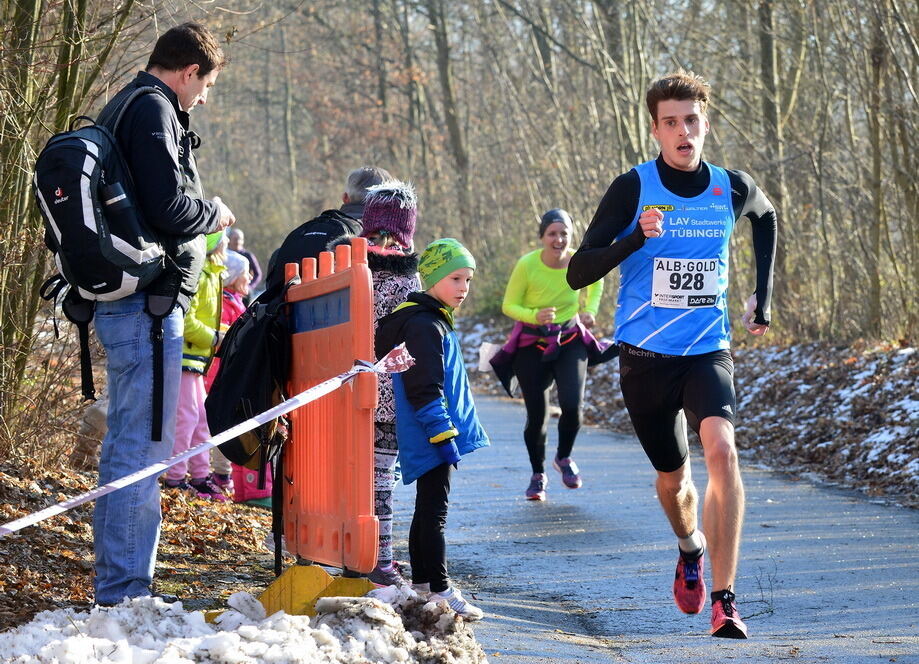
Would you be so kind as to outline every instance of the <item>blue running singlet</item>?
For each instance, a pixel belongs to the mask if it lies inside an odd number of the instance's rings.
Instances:
[[[640,178],[639,204],[633,222],[617,236],[617,241],[633,232],[641,212],[655,207],[663,212],[663,232],[660,238],[646,238],[644,246],[621,263],[615,340],[659,353],[675,355],[696,355],[730,348],[730,326],[727,307],[729,241],[735,222],[731,201],[731,188],[727,171],[703,161],[710,174],[709,185],[703,193],[693,198],[682,198],[672,193],[663,186],[654,160],[634,167]]]

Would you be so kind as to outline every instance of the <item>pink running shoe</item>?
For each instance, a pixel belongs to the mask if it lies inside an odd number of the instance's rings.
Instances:
[[[728,590],[724,590],[721,598],[712,602],[711,636],[725,638],[744,639],[748,638],[746,624],[741,620],[736,606],[734,593]]]
[[[194,478],[189,481],[190,488],[197,493],[198,498],[220,502],[225,502],[229,500],[228,496],[224,494],[220,487],[214,482],[212,474],[204,478]]]
[[[229,474],[212,473],[211,477],[213,481],[221,490],[227,496],[232,497],[234,493],[234,483],[231,475]]]
[[[681,611],[688,614],[699,614],[703,609],[706,602],[706,587],[704,579],[704,554],[706,542],[703,535],[703,549],[697,557],[692,557],[680,550],[674,579],[673,590],[674,601]]]
[[[568,489],[576,489],[582,487],[582,480],[579,473],[579,469],[577,465],[571,457],[561,458],[556,456],[553,463],[554,468],[561,473],[563,482]]]
[[[544,473],[536,473],[532,475],[530,483],[525,493],[527,500],[542,501],[546,501],[546,488],[547,478]]]

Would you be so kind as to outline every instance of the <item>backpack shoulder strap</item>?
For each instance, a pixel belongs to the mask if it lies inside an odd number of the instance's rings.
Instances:
[[[162,427],[164,416],[165,381],[164,368],[164,344],[163,321],[171,312],[175,306],[178,296],[178,292],[172,297],[147,293],[145,310],[151,319],[151,326],[150,337],[153,349],[153,389],[152,400],[153,414],[151,432],[151,441],[162,441]]]
[[[129,183],[131,191],[135,190],[133,174],[128,166],[124,161],[119,150],[117,131],[128,109],[135,100],[147,94],[158,94],[169,101],[164,92],[155,86],[146,85],[135,89],[122,100],[115,110],[110,113],[103,111],[94,123],[98,127],[104,129],[102,136],[109,142],[111,147],[117,155],[122,164],[124,175]],[[114,120],[112,123],[112,113],[114,113]],[[100,121],[100,117],[105,119]]]
[[[40,288],[40,298],[55,303],[60,295],[64,293],[61,308],[66,318],[78,328],[80,351],[81,389],[84,400],[96,401],[89,343],[89,325],[94,316],[95,303],[81,297],[75,289],[69,285],[61,274],[57,273],[45,281]],[[55,336],[58,336],[57,318],[55,314],[54,319]]]
[[[149,85],[137,88],[128,95],[121,104],[118,110],[113,123],[109,128],[113,136],[115,135],[125,114],[133,102],[140,97],[149,94],[158,94],[168,101],[169,101],[165,94],[158,87]]]

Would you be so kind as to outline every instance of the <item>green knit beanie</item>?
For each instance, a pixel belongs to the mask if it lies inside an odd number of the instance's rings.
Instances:
[[[212,252],[216,249],[224,235],[224,231],[220,230],[206,235],[206,250],[209,255]]]
[[[443,238],[432,242],[426,247],[419,259],[418,271],[425,291],[429,289],[442,279],[457,269],[466,268],[476,269],[475,259],[469,251],[457,240],[453,238]]]

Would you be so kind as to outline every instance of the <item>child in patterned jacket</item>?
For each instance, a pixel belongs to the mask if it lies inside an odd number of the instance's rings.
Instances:
[[[414,251],[413,238],[416,223],[417,205],[416,195],[411,184],[393,180],[368,188],[362,220],[363,229],[360,235],[368,239],[368,266],[372,273],[374,296],[374,323],[378,321],[407,299],[409,294],[420,289],[420,281],[417,274],[418,256]],[[375,513],[379,522],[379,548],[377,565],[367,577],[378,586],[406,584],[394,559],[392,548],[392,497],[395,481],[395,469],[398,451],[395,428],[395,409],[391,375],[381,373],[378,377],[378,405],[375,412],[374,473]],[[329,247],[351,241],[346,236],[332,242]]]

